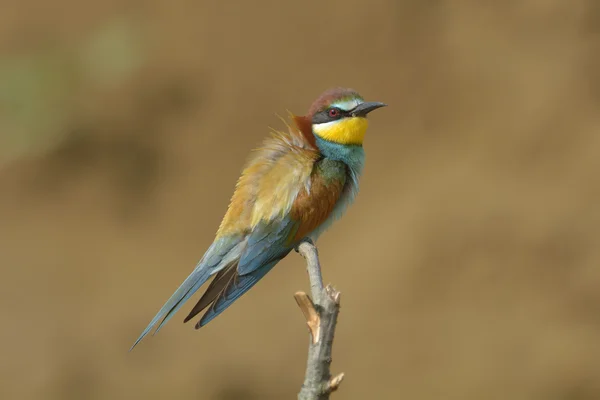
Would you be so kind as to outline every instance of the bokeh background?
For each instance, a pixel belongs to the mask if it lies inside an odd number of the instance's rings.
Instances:
[[[456,1],[405,0],[272,2],[142,1],[4,0],[0,11],[0,399],[293,399],[303,380],[308,331],[291,295],[309,287],[301,258],[294,253],[216,321],[199,331],[180,323],[191,303],[158,334],[128,354],[129,347],[153,315],[194,266],[212,240],[249,150],[258,146],[270,127],[283,128],[276,114],[303,113],[318,94],[330,86],[351,86],[370,100],[385,101],[390,107],[373,113],[366,143],[367,163],[358,200],[347,215],[319,241],[325,278],[342,290],[342,309],[334,350],[333,371],[347,373],[336,399],[396,399],[583,400],[600,398],[600,5],[596,0]]]

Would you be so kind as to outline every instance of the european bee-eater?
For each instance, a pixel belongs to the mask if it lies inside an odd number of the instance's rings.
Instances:
[[[335,88],[325,92],[314,102],[305,116],[292,116],[292,123],[287,132],[275,131],[253,155],[238,181],[228,209],[217,232],[215,239],[195,268],[159,311],[134,344],[132,348],[149,333],[153,326],[162,318],[155,334],[213,274],[214,279],[184,321],[188,321],[210,306],[196,325],[196,330],[207,324],[252,287],[306,237],[314,241],[330,224],[341,216],[358,192],[358,181],[363,169],[364,158],[363,141],[368,124],[367,113],[386,105],[379,102],[367,102],[353,89]]]

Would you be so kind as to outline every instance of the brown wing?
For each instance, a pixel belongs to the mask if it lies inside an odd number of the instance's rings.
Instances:
[[[190,320],[201,312],[221,295],[226,289],[229,284],[233,282],[237,274],[237,263],[234,263],[227,267],[226,267],[217,273],[207,289],[188,315],[184,320],[184,324]]]

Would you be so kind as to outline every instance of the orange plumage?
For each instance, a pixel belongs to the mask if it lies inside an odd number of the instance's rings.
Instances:
[[[264,143],[262,147],[255,150],[253,156],[238,181],[227,212],[224,217],[217,233],[217,237],[243,233],[251,230],[262,221],[268,221],[278,217],[284,217],[290,210],[295,199],[302,191],[306,192],[306,185],[310,185],[310,178],[314,163],[319,157],[318,149],[311,144],[297,127],[288,126],[288,132],[275,131]]]

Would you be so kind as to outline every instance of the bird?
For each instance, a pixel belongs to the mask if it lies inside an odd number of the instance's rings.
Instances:
[[[153,334],[157,333],[173,316],[210,278],[214,277],[196,304],[185,318],[184,324],[206,309],[207,310],[195,325],[196,330],[206,325],[249,290],[305,239],[314,242],[335,221],[340,218],[358,193],[360,176],[363,170],[365,155],[363,144],[368,125],[367,114],[386,105],[380,102],[366,102],[358,92],[352,89],[339,87],[326,90],[314,101],[305,115],[290,114],[289,123],[284,120],[287,131],[273,130],[261,147],[254,150],[238,180],[228,208],[212,243],[193,270],[157,313],[132,346],[130,351],[161,321]]]

